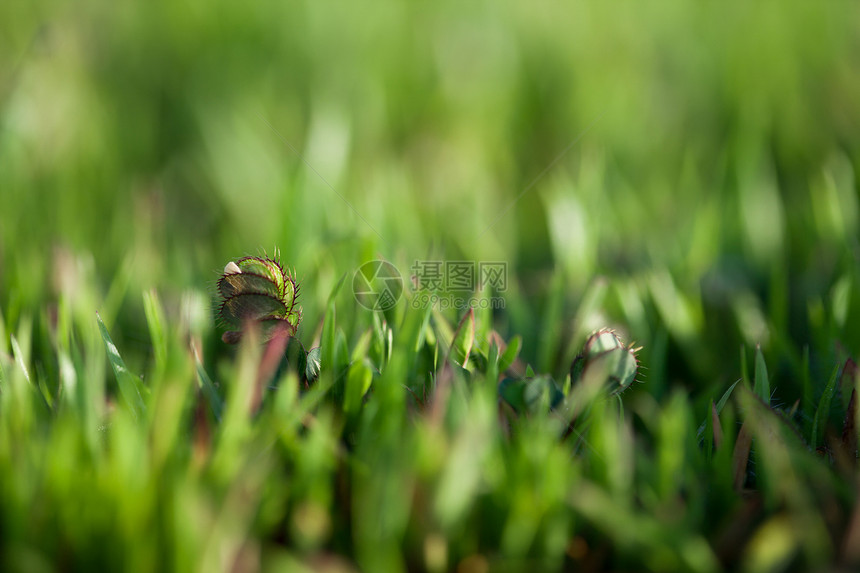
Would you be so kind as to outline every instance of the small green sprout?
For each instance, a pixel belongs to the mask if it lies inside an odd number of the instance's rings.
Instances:
[[[270,339],[278,332],[285,332],[291,336],[295,335],[302,316],[301,308],[295,304],[299,293],[299,286],[291,274],[286,272],[277,259],[265,257],[245,257],[228,263],[217,285],[219,294],[222,299],[219,311],[219,315],[222,321],[236,330],[229,330],[222,335],[222,339],[225,343],[232,344],[238,343],[241,338],[241,329],[249,322],[258,324],[264,339]]]
[[[589,374],[603,376],[609,388],[612,395],[619,394],[629,387],[635,379],[638,369],[638,360],[635,353],[641,348],[633,348],[633,344],[625,347],[615,331],[610,329],[600,329],[589,336],[582,350],[573,361],[570,372],[572,383],[580,382]]]

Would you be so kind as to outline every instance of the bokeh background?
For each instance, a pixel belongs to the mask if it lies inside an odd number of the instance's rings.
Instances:
[[[14,0],[0,6],[0,306],[7,329],[24,313],[40,312],[73,280],[96,284],[92,305],[106,316],[130,366],[139,367],[150,357],[140,292],[156,286],[169,303],[188,291],[211,292],[219,271],[230,258],[277,249],[302,280],[306,338],[312,338],[335,282],[362,262],[383,257],[407,273],[415,259],[503,260],[509,263],[507,305],[495,318],[502,336],[524,335],[523,358],[541,370],[559,373],[585,330],[610,323],[641,344],[655,396],[670,384],[723,387],[738,377],[739,348],[761,344],[773,362],[796,365],[806,344],[828,372],[835,354],[860,350],[858,279],[858,172],[860,157],[860,8],[844,3],[731,6],[687,3],[576,5],[382,1],[367,5],[342,2],[25,2]]]

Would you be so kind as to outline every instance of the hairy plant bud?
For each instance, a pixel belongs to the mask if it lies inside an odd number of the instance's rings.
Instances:
[[[574,384],[591,375],[604,377],[612,395],[625,391],[635,379],[638,369],[638,360],[635,353],[640,349],[629,346],[625,347],[615,331],[608,329],[602,329],[592,333],[586,341],[582,350],[573,361],[571,368],[571,380]]]
[[[235,344],[240,340],[242,327],[248,323],[256,323],[264,339],[269,339],[278,332],[284,332],[291,336],[295,334],[301,319],[301,308],[295,304],[299,293],[299,286],[293,277],[283,269],[277,259],[265,257],[245,257],[228,263],[217,285],[221,301],[219,317],[227,326],[236,329],[225,332],[221,339],[226,343]]]

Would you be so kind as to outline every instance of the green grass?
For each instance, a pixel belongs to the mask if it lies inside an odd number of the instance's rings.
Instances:
[[[48,1],[0,5],[0,570],[234,571],[811,570],[860,566],[856,394],[860,351],[860,176],[859,10],[848,4],[765,6],[583,6],[381,2],[374,9],[343,4],[155,2],[118,5],[85,0],[73,9]],[[252,333],[235,347],[221,341],[215,285],[226,262],[275,248],[299,279],[303,317],[295,339],[273,360]],[[508,289],[475,294],[501,297],[503,308],[466,312],[410,304],[423,293],[408,287],[415,261],[505,261]],[[616,397],[605,386],[605,371],[570,379],[571,365],[591,332],[607,326],[640,347],[638,382]],[[390,261],[406,279],[402,300],[385,312],[368,310],[353,297],[353,276],[362,263]]]

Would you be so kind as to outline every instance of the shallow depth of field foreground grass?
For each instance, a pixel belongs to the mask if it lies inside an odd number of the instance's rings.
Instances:
[[[801,571],[860,567],[860,476],[857,463],[860,338],[860,9],[850,4],[717,7],[665,2],[657,6],[423,4],[392,0],[372,4],[175,1],[65,4],[39,0],[0,3],[0,570],[7,571],[603,571]],[[245,275],[218,282],[242,256],[276,256],[299,282],[302,319],[291,341],[277,335],[289,288]],[[619,362],[603,359],[571,366],[592,332],[604,327],[639,349],[636,380],[617,394]],[[404,287],[385,310],[370,310],[357,269],[386,260]],[[429,280],[434,264],[496,265],[498,279],[455,292]],[[250,301],[220,307],[224,294]]]

